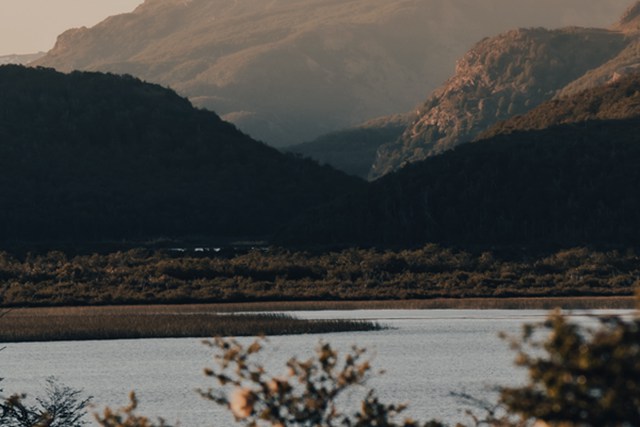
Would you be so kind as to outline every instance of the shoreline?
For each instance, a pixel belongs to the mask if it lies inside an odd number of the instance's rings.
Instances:
[[[396,300],[292,301],[235,302],[223,303],[171,304],[134,304],[36,307],[8,307],[0,308],[0,313],[7,312],[13,317],[20,317],[38,315],[58,315],[62,313],[68,316],[76,315],[99,314],[103,315],[132,313],[143,314],[184,314],[252,312],[313,311],[333,310],[340,311],[380,309],[378,310],[393,309],[420,310],[427,309],[448,309],[487,310],[491,309],[514,310],[534,309],[547,310],[558,308],[569,310],[612,309],[637,309],[637,298],[633,296],[577,296],[575,297],[458,298],[418,299]]]
[[[406,310],[551,310],[557,308],[568,310],[631,309],[636,308],[636,299],[632,297],[579,297],[567,298],[551,297],[549,298],[461,299],[373,301],[326,301],[170,305],[98,306],[0,309],[0,343],[134,339],[163,338],[210,338],[216,336],[243,336],[311,334],[380,330],[385,327],[374,321],[336,319],[330,320],[312,320],[295,318],[295,311]]]

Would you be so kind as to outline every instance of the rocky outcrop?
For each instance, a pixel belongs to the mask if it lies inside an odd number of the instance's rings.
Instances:
[[[383,146],[379,150],[371,172],[371,178],[380,177],[408,163],[418,161],[450,149],[461,143],[471,141],[481,132],[499,121],[525,112],[554,97],[557,91],[594,68],[608,61],[622,51],[628,42],[621,32],[597,29],[571,28],[556,30],[537,28],[513,30],[481,41],[458,61],[455,75],[433,93],[426,103],[417,111],[417,118],[397,141]]]

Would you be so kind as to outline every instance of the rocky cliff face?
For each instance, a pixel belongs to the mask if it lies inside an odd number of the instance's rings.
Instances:
[[[370,177],[376,178],[392,171],[407,163],[418,161],[450,149],[461,143],[473,140],[479,133],[495,123],[515,115],[521,114],[554,97],[557,91],[582,76],[588,71],[612,59],[624,50],[628,43],[627,37],[621,32],[597,29],[571,28],[556,30],[538,28],[509,31],[493,38],[484,39],[458,61],[455,75],[433,93],[424,105],[419,109],[417,118],[397,141],[383,146],[379,150]]]
[[[410,110],[450,75],[455,60],[480,38],[512,27],[537,25],[560,26],[567,24],[590,25],[612,19],[618,13],[620,0],[488,0],[481,2],[462,0],[235,0],[147,0],[132,13],[112,17],[92,28],[75,29],[62,34],[53,50],[37,64],[68,71],[74,69],[106,71],[132,74],[148,81],[169,85],[198,105],[214,110],[256,137],[276,145],[283,145],[310,140],[323,133],[356,125],[370,118]]]

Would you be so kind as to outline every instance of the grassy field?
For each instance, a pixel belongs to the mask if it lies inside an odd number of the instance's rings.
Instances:
[[[13,310],[4,312],[0,319],[0,342],[91,340],[195,337],[210,338],[216,336],[240,336],[314,334],[339,332],[380,330],[382,326],[375,322],[347,320],[306,320],[283,314],[248,313],[244,314],[226,314],[197,307],[184,307],[180,311],[172,310],[167,307],[104,307],[95,309],[68,308]]]
[[[388,309],[551,309],[555,308],[572,309],[632,309],[636,300],[632,297],[579,297],[567,298],[449,299],[429,300],[342,302],[290,302],[174,305],[29,308],[5,310],[0,318],[0,342],[115,339],[234,336],[277,335],[377,330],[383,327],[375,322],[344,320],[303,320],[277,311]],[[263,312],[276,312],[269,315]]]

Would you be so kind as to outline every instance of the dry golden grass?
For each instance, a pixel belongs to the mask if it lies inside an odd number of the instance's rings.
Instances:
[[[479,309],[537,309],[548,310],[556,308],[569,309],[635,309],[636,299],[632,296],[621,296],[617,297],[557,297],[535,298],[486,298],[395,300],[365,301],[296,301],[196,304],[172,305],[137,305],[31,308],[8,309],[8,315],[14,318],[63,315],[68,316],[88,316],[93,315],[110,316],[140,314],[138,315],[158,315],[162,314],[179,315],[210,315],[220,313],[299,311],[383,309]]]
[[[430,300],[382,301],[327,301],[209,304],[137,306],[68,307],[14,309],[6,311],[4,316],[0,316],[0,342],[75,340],[192,337],[275,335],[372,330],[380,329],[380,325],[370,322],[342,320],[305,320],[282,314],[267,314],[250,312],[267,312],[313,310],[400,309],[546,309],[560,308],[569,309],[630,309],[635,307],[635,299],[631,297],[577,297],[573,298],[444,299]]]
[[[20,309],[6,312],[0,319],[0,342],[91,340],[194,337],[235,336],[280,335],[377,330],[382,327],[374,322],[346,320],[305,320],[282,314],[229,314],[219,313],[209,310],[199,310],[194,307],[190,310],[171,311],[169,307],[105,307],[96,309],[86,308]]]

